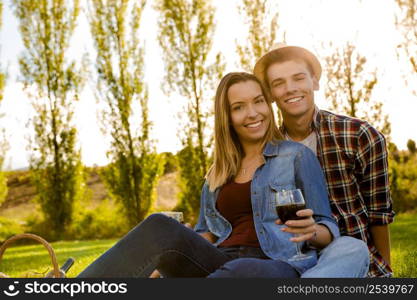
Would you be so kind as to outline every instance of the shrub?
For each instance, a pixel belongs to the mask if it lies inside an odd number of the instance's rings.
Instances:
[[[178,170],[178,160],[176,156],[173,153],[169,152],[165,152],[161,154],[164,158],[165,162],[163,174],[164,175],[171,173],[172,173]]]
[[[27,231],[39,235],[49,241],[55,241],[59,239],[66,240],[79,240],[96,239],[117,238],[123,236],[131,228],[129,228],[125,219],[120,212],[120,209],[116,207],[107,200],[103,200],[97,207],[89,209],[79,209],[75,212],[72,224],[68,226],[64,234],[57,233],[55,230],[51,230],[52,224],[39,213],[33,215],[27,219]]]
[[[395,212],[404,212],[417,208],[417,157],[406,152],[402,153],[398,151],[397,156],[389,160],[390,182],[391,193],[393,200],[393,204]]]
[[[123,236],[130,229],[125,218],[123,216],[119,208],[112,204],[106,199],[99,204],[95,209],[81,210],[75,215],[73,224],[69,227],[66,239],[84,240],[87,239],[98,239],[115,238]]]
[[[7,183],[7,179],[4,173],[4,172],[1,171],[1,164],[0,166],[0,206],[5,200],[8,192]]]
[[[24,232],[24,225],[16,221],[1,217],[0,218],[0,242],[4,241],[10,237],[16,234],[19,234]]]
[[[26,219],[26,232],[35,234],[40,236],[50,242],[58,240],[58,235],[51,222],[47,219],[45,219],[42,213],[37,211]]]

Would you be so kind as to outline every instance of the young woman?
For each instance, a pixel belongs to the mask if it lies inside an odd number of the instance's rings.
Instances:
[[[340,235],[337,226],[331,216],[325,183],[319,163],[313,153],[301,144],[281,140],[274,118],[270,100],[255,76],[247,73],[229,73],[221,81],[218,87],[215,100],[215,138],[214,161],[202,190],[200,214],[195,231],[162,214],[154,214],[148,217],[82,272],[78,277],[148,277],[155,268],[165,277],[299,277],[303,272],[316,264],[317,258],[316,250],[322,248]],[[302,220],[291,220],[283,224],[278,220],[273,202],[276,191],[298,188],[303,191],[307,208],[296,213]],[[296,253],[295,242],[304,243],[303,252],[309,255],[308,259],[293,261],[289,259]]]

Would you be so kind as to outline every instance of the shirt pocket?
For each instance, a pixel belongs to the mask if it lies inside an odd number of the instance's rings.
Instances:
[[[345,173],[347,173],[352,172],[355,166],[355,156],[354,152],[347,150],[342,149],[344,148],[337,148],[327,152],[323,154],[326,156],[326,168],[330,171],[339,171]]]
[[[205,210],[205,217],[207,225],[208,228],[210,232],[218,236],[222,233],[222,223],[220,219],[220,218],[213,209],[207,208]]]
[[[267,219],[276,219],[278,218],[276,210],[276,202],[275,198],[278,191],[295,189],[294,185],[288,184],[284,184],[276,182],[270,182],[267,189],[266,194],[267,194],[265,198],[267,199],[267,202],[265,206],[267,210],[263,213]]]

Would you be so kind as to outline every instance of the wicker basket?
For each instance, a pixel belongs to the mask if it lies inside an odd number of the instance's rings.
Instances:
[[[0,249],[0,262],[5,251],[11,243],[12,243],[17,240],[24,239],[31,239],[36,241],[44,245],[44,246],[47,250],[51,259],[53,267],[53,269],[50,276],[46,275],[49,277],[60,278],[66,277],[64,273],[60,271],[57,261],[56,256],[52,247],[47,241],[40,237],[34,234],[26,233],[22,233],[24,234],[20,234],[13,236],[5,241],[1,246]],[[0,278],[6,278],[10,277],[5,274],[0,272]],[[25,277],[29,277],[27,276],[22,276]]]

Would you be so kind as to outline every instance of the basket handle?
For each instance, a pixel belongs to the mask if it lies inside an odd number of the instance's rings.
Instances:
[[[17,240],[27,238],[35,240],[39,242],[44,245],[44,246],[47,250],[51,258],[52,263],[53,267],[53,274],[55,278],[62,278],[57,261],[56,256],[52,247],[46,240],[37,235],[28,233],[24,233],[22,234],[18,234],[13,236],[7,240],[1,245],[0,250],[0,262],[7,247],[12,243]]]

